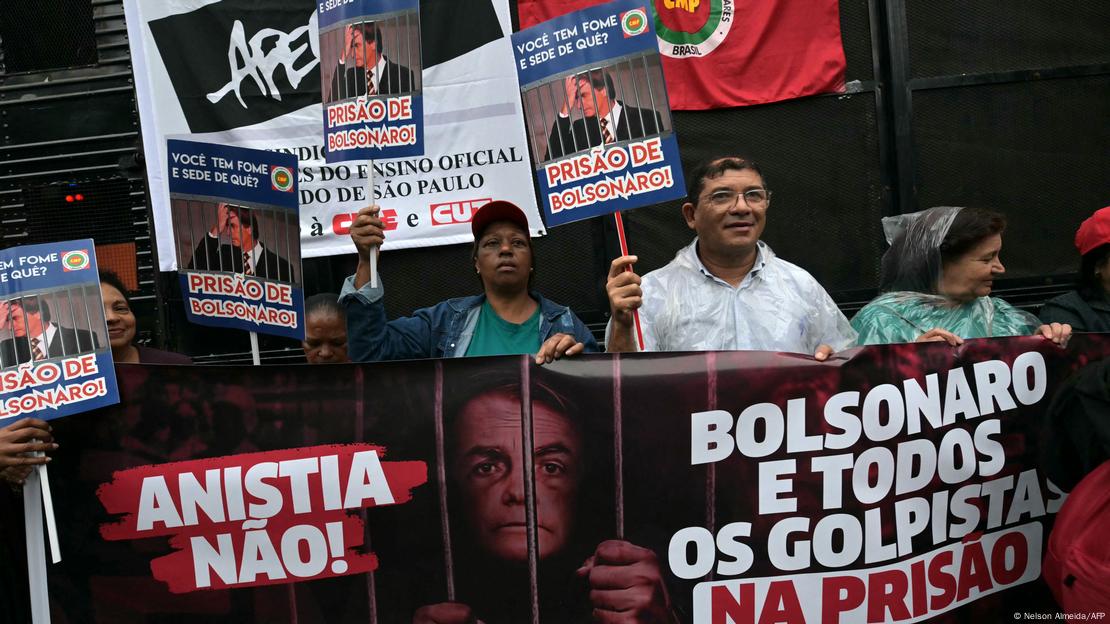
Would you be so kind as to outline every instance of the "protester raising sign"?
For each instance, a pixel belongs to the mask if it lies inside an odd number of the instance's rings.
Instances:
[[[512,40],[540,194],[549,227],[599,215],[680,198],[685,194],[679,155],[650,14],[641,2],[621,0],[562,16],[514,34]]]
[[[421,45],[419,8],[417,0],[355,0],[348,2],[322,2],[319,6],[319,47],[321,62],[320,74],[323,111],[325,157],[328,162],[362,159],[390,158],[421,155],[424,151]]]
[[[26,416],[48,420],[86,411],[119,402],[101,297],[93,240],[82,240],[17,247],[0,251],[0,426]]]
[[[304,338],[304,316],[299,244],[296,158],[286,154],[228,146],[169,139],[167,148],[170,195],[180,282],[189,321],[203,325],[236,328],[300,339]]]
[[[93,419],[67,419],[54,428],[58,440],[82,439],[79,450],[57,457],[51,468],[71,505],[59,515],[63,538],[93,540],[50,580],[96,602],[94,607],[65,597],[53,607],[83,621],[115,621],[128,612],[209,621],[446,621],[464,605],[475,620],[493,624],[585,622],[598,613],[649,622],[912,622],[954,611],[955,618],[991,622],[1053,607],[1038,577],[1047,531],[1064,495],[1049,479],[1041,455],[1075,455],[1046,436],[1046,414],[1072,374],[1110,352],[1110,336],[1080,335],[1064,350],[1038,337],[966,341],[958,350],[938,343],[865,347],[825,363],[788,354],[735,352],[587,356],[538,367],[522,356],[325,367],[205,368],[132,367],[123,372],[124,404]],[[93,431],[119,431],[118,440]]]

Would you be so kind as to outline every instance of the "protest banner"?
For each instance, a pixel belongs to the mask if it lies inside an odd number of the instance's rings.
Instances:
[[[679,153],[649,11],[636,0],[619,0],[565,15],[513,34],[512,40],[541,199],[547,224],[551,227],[595,216],[683,197],[685,192]]]
[[[835,0],[762,0],[755,2],[740,0],[651,0],[650,5],[673,110],[699,110],[761,104],[829,92],[843,92],[846,63],[840,32],[840,4]],[[605,0],[518,0],[521,27],[526,28],[569,12],[600,4]]]
[[[304,306],[298,229],[297,160],[288,154],[171,139],[167,145],[169,182],[179,278],[188,320],[196,324],[266,333],[304,340]]]
[[[120,371],[124,404],[93,419],[64,420],[55,430],[62,443],[52,466],[66,492],[58,513],[73,556],[51,571],[51,585],[70,589],[53,607],[75,622],[158,621],[170,614],[179,621],[409,622],[464,605],[482,623],[579,622],[619,602],[644,622],[913,622],[951,613],[957,620],[1012,621],[1015,613],[1050,613],[1054,608],[1039,572],[1052,517],[1066,496],[1049,479],[1048,450],[1074,456],[1046,418],[1049,406],[1074,378],[1110,355],[1110,335],[1078,335],[1065,350],[1039,337],[972,340],[957,348],[935,343],[865,347],[820,364],[805,356],[756,352],[724,352],[581,356],[538,368],[525,356],[314,367],[128,367]]]
[[[15,247],[0,252],[0,426],[25,417],[49,420],[98,408],[119,402],[99,283],[93,240],[81,240]]]
[[[350,160],[367,160],[422,155],[424,150],[421,44],[418,0],[357,0],[353,2],[322,2],[319,11],[319,52],[324,61],[320,73],[323,113],[325,158],[329,163]]]
[[[262,3],[245,0],[124,0],[154,222],[161,271],[178,269],[167,183],[166,137],[284,152],[299,158],[300,233],[304,258],[355,252],[348,232],[355,213],[372,201],[365,190],[371,173],[366,163],[326,163],[321,120],[323,115],[320,74],[333,72],[339,57],[322,58],[317,36],[319,3],[312,0],[278,0]],[[509,36],[511,20],[508,0],[424,0],[420,5],[422,75],[413,68],[413,79],[421,85],[425,115],[424,156],[374,160],[374,200],[382,206],[387,228],[386,250],[471,242],[470,215],[481,205],[495,198],[514,202],[527,214],[534,236],[546,231],[537,211]],[[386,58],[400,62],[398,42],[387,40]]]

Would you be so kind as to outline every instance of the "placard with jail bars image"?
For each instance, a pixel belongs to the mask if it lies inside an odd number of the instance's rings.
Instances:
[[[320,72],[323,113],[325,158],[329,162],[419,155],[424,153],[421,42],[419,4],[414,0],[361,1],[322,4],[319,19]]]
[[[11,248],[0,252],[0,425],[25,416],[51,419],[89,410],[118,402],[109,335],[105,320],[93,240],[82,240]]]
[[[180,198],[171,200],[175,229],[179,234],[176,241],[178,266],[186,270],[212,271],[250,275],[263,279],[301,285],[297,216],[285,210],[277,210],[267,207],[253,207],[227,202]],[[261,251],[254,253],[229,253],[229,248],[254,249],[250,242],[256,242]]]
[[[188,320],[203,325],[237,328],[302,339],[304,332],[296,156],[273,152],[177,140],[168,141],[172,225],[179,276]]]
[[[683,197],[685,193],[677,144],[661,64],[649,12],[638,2],[622,0],[567,14],[514,34],[512,38],[535,172],[548,226],[552,226]]]

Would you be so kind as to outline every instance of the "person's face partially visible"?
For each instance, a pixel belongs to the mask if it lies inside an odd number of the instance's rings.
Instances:
[[[683,212],[689,227],[697,232],[700,247],[719,257],[725,257],[754,250],[765,228],[769,201],[752,205],[742,195],[747,191],[765,189],[762,177],[752,169],[730,169],[713,178],[707,178],[700,196],[690,199],[693,203],[684,204]],[[734,200],[722,205],[717,205],[713,198],[718,194],[735,194]]]
[[[0,303],[0,340],[14,336],[19,337],[25,336],[24,317],[22,307],[8,302]]]
[[[976,298],[990,295],[993,287],[993,281],[1004,274],[1005,269],[1000,260],[1000,253],[1002,246],[1001,234],[994,234],[983,239],[959,258],[943,265],[940,279],[937,287],[940,294],[959,302],[968,302]]]
[[[368,43],[361,30],[351,28],[349,35],[348,59],[352,59],[356,67],[373,67],[377,65],[378,59],[376,45],[372,38]]]
[[[520,404],[518,398],[504,391],[476,397],[461,412],[455,430],[457,434],[456,447],[460,452],[453,466],[455,480],[461,487],[467,517],[477,543],[482,549],[502,560],[520,563],[527,561],[526,521]],[[582,467],[580,436],[567,417],[540,403],[533,405],[535,491],[537,510],[539,556],[541,560],[561,551],[569,543],[576,512],[575,505]]]
[[[332,311],[315,311],[307,315],[305,323],[306,337],[302,344],[307,361],[311,364],[328,363],[341,363],[349,361],[347,350],[347,334],[345,321]]]
[[[17,303],[5,303],[0,306],[0,339],[14,337],[37,336],[43,332],[43,322],[39,312],[27,312]]]
[[[240,221],[240,211],[232,208],[229,215],[229,233],[233,246],[246,250],[252,249],[254,245],[253,233],[251,232],[249,216],[245,213],[241,215],[242,219]]]
[[[352,34],[352,38],[350,51],[357,67],[365,67],[365,43],[363,35],[361,31],[355,30]]]
[[[487,291],[492,288],[503,291],[519,291],[527,289],[532,266],[532,254],[529,233],[514,223],[507,221],[498,221],[488,225],[479,238],[475,267]]]
[[[578,87],[578,93],[585,117],[607,116],[612,106],[605,88],[595,88],[589,80],[585,78],[579,78],[577,83]]]
[[[100,287],[102,295],[106,324],[108,329],[109,341],[112,349],[118,349],[126,347],[133,342],[136,332],[136,319],[123,294],[111,284],[101,283]]]

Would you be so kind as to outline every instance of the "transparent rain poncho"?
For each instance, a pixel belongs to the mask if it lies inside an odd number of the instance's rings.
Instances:
[[[777,257],[768,245],[761,242],[755,266],[739,287],[735,288],[710,274],[697,258],[696,241],[679,251],[671,263],[644,276],[642,286],[644,295],[640,315],[646,350],[673,351],[716,350],[761,350],[812,354],[823,343],[838,351],[855,345],[855,333],[835,303],[820,284],[806,271]]]
[[[859,334],[859,344],[881,344],[913,341],[933,328],[943,328],[963,338],[975,338],[1031,334],[1039,325],[1035,316],[1017,309],[999,298],[981,297],[963,304],[935,292],[942,271],[941,246],[961,207],[936,207],[927,210],[883,219],[884,233],[890,247],[883,256],[880,285],[881,295],[866,305],[853,319],[851,324]]]

